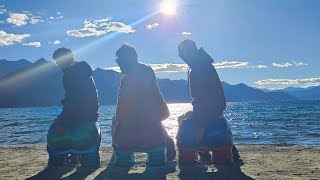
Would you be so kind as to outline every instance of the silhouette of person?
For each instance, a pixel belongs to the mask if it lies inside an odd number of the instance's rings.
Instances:
[[[192,103],[193,109],[192,114],[194,118],[197,122],[194,128],[192,133],[192,137],[194,142],[202,142],[206,125],[210,121],[211,121],[223,116],[224,111],[226,108],[226,100],[221,82],[217,73],[213,65],[212,64],[214,61],[206,51],[202,48],[198,49],[194,41],[188,39],[181,42],[178,46],[179,55],[182,60],[189,66],[190,70],[188,73],[188,81],[190,93],[193,98]],[[233,159],[237,161],[241,161],[237,149],[233,145]],[[210,158],[209,153],[200,153],[200,158],[201,156],[205,159]]]
[[[53,57],[56,63],[64,73],[63,78],[63,85],[65,92],[65,97],[61,102],[63,106],[63,110],[59,116],[54,121],[85,121],[96,122],[98,118],[98,107],[99,109],[98,97],[96,87],[93,78],[93,72],[90,66],[87,62],[83,61],[79,62],[75,60],[73,55],[70,49],[64,48],[59,48],[54,52]]]
[[[168,137],[167,133],[161,122],[169,117],[170,113],[166,103],[159,89],[154,72],[151,67],[141,63],[137,60],[138,55],[134,47],[128,45],[124,45],[118,49],[116,53],[117,58],[116,61],[119,66],[121,71],[125,76],[122,78],[118,94],[118,98],[115,121],[114,120],[115,126],[113,141],[115,149],[124,149],[128,150],[133,149],[144,149],[153,148],[165,143],[167,144],[171,144],[171,149],[167,148],[168,153],[167,157],[170,153],[175,155],[174,145],[172,139]],[[169,160],[175,158],[169,157]]]
[[[64,48],[59,48],[54,52],[53,57],[56,63],[63,73],[63,85],[65,92],[65,97],[61,102],[63,106],[62,112],[54,119],[54,123],[50,127],[48,133],[48,144],[47,149],[49,156],[48,166],[58,166],[68,162],[68,154],[72,155],[71,160],[79,159],[77,154],[81,154],[82,156],[81,166],[99,166],[100,162],[99,149],[101,140],[99,127],[97,123],[98,115],[98,107],[99,109],[97,90],[93,78],[93,71],[86,61],[75,61],[73,54],[70,49]],[[78,151],[75,153],[67,153],[72,150],[73,151]],[[89,151],[86,153],[82,154],[83,150]]]

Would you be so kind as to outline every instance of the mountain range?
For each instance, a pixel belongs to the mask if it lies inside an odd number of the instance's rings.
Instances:
[[[60,101],[64,97],[64,92],[62,84],[62,78],[63,74],[54,62],[53,62],[42,58],[33,63],[23,59],[22,60],[14,61],[0,60],[0,107],[23,107],[46,106],[52,106],[59,105]],[[231,85],[223,81],[222,83],[227,101],[239,102],[250,101],[285,101],[308,100],[320,100],[320,86],[304,89],[294,88],[290,88],[274,91],[268,91],[268,92],[248,86],[242,83],[235,85]],[[93,78],[94,78],[96,84],[99,96],[99,102],[101,105],[112,104],[116,104],[117,98],[117,94],[120,83],[120,79],[123,75],[115,71],[98,68],[94,70]],[[190,102],[192,99],[189,94],[187,80],[158,79],[158,83],[165,100],[170,103],[186,102]]]

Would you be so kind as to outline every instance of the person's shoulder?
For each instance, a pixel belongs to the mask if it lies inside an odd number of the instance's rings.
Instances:
[[[85,61],[75,61],[74,67],[81,68],[90,68],[91,70],[91,66]]]
[[[144,73],[154,73],[153,68],[152,70],[151,66],[148,65],[143,63],[139,63],[139,65],[141,69]]]
[[[90,65],[85,61],[75,61],[71,66],[71,70],[72,68],[74,72],[84,73],[87,74],[91,75],[92,73],[92,69]]]

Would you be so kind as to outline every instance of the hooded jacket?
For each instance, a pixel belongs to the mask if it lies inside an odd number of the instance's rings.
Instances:
[[[195,117],[199,123],[197,124],[203,127],[208,120],[217,118],[217,117],[221,116],[226,108],[226,101],[222,85],[218,75],[214,67],[211,62],[213,62],[212,58],[206,53],[203,53],[204,49],[200,49],[200,52],[198,58],[192,67],[189,73],[189,83],[190,93],[193,98],[192,104],[193,106],[193,110]]]
[[[161,121],[169,117],[169,111],[166,103],[159,89],[154,72],[151,67],[139,63],[138,65],[121,79],[121,83],[118,95],[118,98],[116,114],[116,122],[117,124],[114,137],[114,142],[116,146],[123,149],[138,148],[150,148],[159,145],[165,141],[165,130],[162,125]]]
[[[98,107],[99,109],[97,90],[93,78],[93,72],[90,66],[84,61],[80,62],[75,61],[64,71],[63,80],[63,84],[65,92],[65,98],[61,102],[63,106],[63,109],[61,113],[58,117],[58,121],[65,121],[72,122],[83,121],[96,122],[98,118]]]

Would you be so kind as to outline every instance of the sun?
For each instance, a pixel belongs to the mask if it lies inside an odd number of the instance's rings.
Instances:
[[[177,4],[176,0],[163,0],[160,5],[160,10],[163,14],[168,15],[175,15],[177,10]]]

